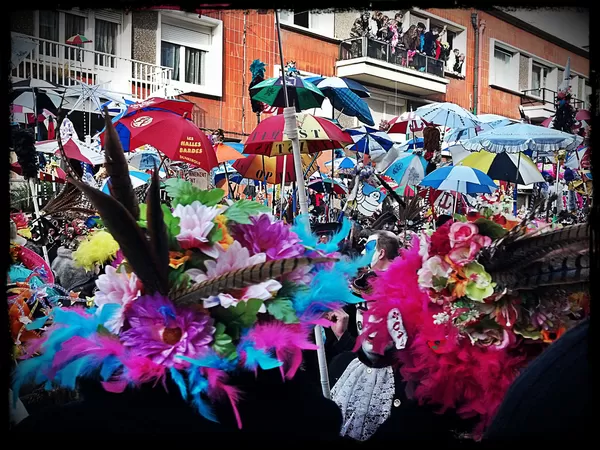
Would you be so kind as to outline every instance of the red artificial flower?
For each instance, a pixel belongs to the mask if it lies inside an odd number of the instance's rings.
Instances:
[[[450,228],[453,222],[454,221],[450,220],[440,227],[433,233],[431,237],[430,248],[430,256],[439,255],[444,255],[448,254],[451,248],[449,234]]]
[[[482,217],[483,217],[479,212],[473,211],[474,212],[469,212],[466,217],[469,222],[474,222],[478,219]]]

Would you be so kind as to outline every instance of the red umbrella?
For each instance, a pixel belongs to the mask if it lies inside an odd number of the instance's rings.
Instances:
[[[272,184],[280,184],[282,180],[284,161],[286,159],[285,181],[292,182],[296,181],[296,174],[294,168],[294,164],[293,155],[286,155],[282,157],[262,157],[258,155],[249,155],[248,157],[236,160],[232,166],[242,177],[266,182]],[[318,168],[316,161],[311,165],[313,161],[313,157],[309,155],[301,155],[301,159],[304,173],[308,176],[312,175]]]
[[[151,111],[143,111],[117,120],[116,127],[120,124],[129,130],[129,148],[138,148],[147,144],[159,150],[172,160],[176,160],[195,165],[206,171],[218,166],[217,158],[212,144],[207,136],[192,122],[183,116],[167,111],[155,110]],[[105,133],[101,133],[101,141],[104,146]],[[124,139],[123,133],[119,138]]]
[[[387,131],[387,133],[393,133],[404,134],[408,132],[408,131],[413,132],[422,131],[429,123],[413,112],[406,112],[401,115],[393,118],[388,122],[390,127]]]
[[[315,153],[329,149],[342,148],[352,143],[352,138],[329,119],[313,116],[309,114],[299,113],[297,117],[300,145],[300,150],[302,154]],[[263,120],[246,140],[244,147],[244,153],[271,156],[292,154],[292,142],[284,133],[284,115],[276,115]]]
[[[191,102],[183,100],[167,99],[158,97],[154,97],[140,102],[135,103],[129,106],[125,114],[125,116],[138,111],[144,108],[158,108],[173,112],[182,116],[186,114],[191,117],[194,104]]]
[[[591,120],[591,116],[590,111],[586,110],[579,110],[576,114],[575,119],[579,121],[583,121],[582,120],[589,122]]]

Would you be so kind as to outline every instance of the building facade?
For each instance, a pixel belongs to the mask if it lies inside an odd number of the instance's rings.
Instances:
[[[352,30],[360,11],[281,11],[284,64],[294,60],[301,75],[341,76],[355,79],[368,87],[372,95],[368,100],[375,124],[432,101],[451,101],[478,113],[492,113],[520,119],[520,107],[533,122],[539,122],[554,114],[554,96],[562,79],[566,63],[570,58],[571,82],[575,107],[588,107],[590,94],[588,41],[589,21],[587,11],[540,10],[538,14],[525,10],[505,11],[494,9],[485,12],[472,9],[413,9],[406,11],[381,11],[384,16],[401,20],[400,34],[395,37],[359,36]],[[67,11],[25,11],[14,13],[11,22],[12,38],[36,43],[11,74],[16,80],[31,77],[68,85],[79,79],[127,96],[135,100],[154,95],[165,96],[181,95],[196,104],[193,120],[203,129],[222,128],[228,138],[241,140],[253,130],[258,120],[251,107],[248,88],[251,78],[249,66],[257,58],[267,64],[266,77],[279,76],[281,64],[273,11],[247,11],[235,10],[203,11],[199,14],[162,10],[129,11],[76,9]],[[438,50],[426,56],[401,46],[403,37],[420,25],[425,33],[440,30]],[[336,111],[325,101],[322,108],[313,113],[336,118],[345,126],[357,125],[356,120]],[[74,34],[83,34],[93,40],[78,47],[66,45],[64,41]]]

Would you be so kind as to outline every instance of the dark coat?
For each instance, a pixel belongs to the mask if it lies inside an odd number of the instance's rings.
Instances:
[[[590,320],[588,319],[566,333],[531,363],[514,382],[508,392],[494,420],[484,436],[485,441],[502,440],[529,440],[537,442],[553,439],[568,442],[592,439],[591,378],[588,345]]]
[[[170,394],[161,386],[144,386],[139,389],[129,389],[121,394],[111,394],[104,391],[94,381],[81,384],[82,401],[48,409],[23,420],[13,431],[36,435],[51,432],[75,434],[79,430],[87,430],[87,437],[100,436],[116,433],[143,433],[143,437],[163,436],[170,438],[191,433],[222,433],[214,439],[224,442],[232,441],[275,440],[282,442],[290,442],[312,440],[338,440],[341,423],[341,414],[337,405],[314,392],[304,381],[304,374],[299,373],[297,378],[284,383],[278,370],[260,371],[256,379],[253,374],[245,374],[233,380],[244,394],[238,405],[243,427],[242,431],[238,431],[230,404],[227,399],[214,405],[214,410],[221,423],[214,423],[202,417],[182,399],[177,388],[171,384],[167,384]]]
[[[394,399],[401,400],[398,407],[393,406],[391,415],[379,428],[375,434],[367,441],[396,441],[429,440],[440,442],[457,442],[457,433],[466,431],[473,425],[461,420],[453,413],[438,414],[433,406],[425,405],[419,405],[417,401],[410,399],[407,395],[407,384],[395,370],[395,387],[396,393]],[[329,368],[330,383],[332,388],[351,362],[357,357],[366,365],[372,367],[385,367],[386,363],[374,364],[360,351],[356,353],[346,352],[334,358]]]

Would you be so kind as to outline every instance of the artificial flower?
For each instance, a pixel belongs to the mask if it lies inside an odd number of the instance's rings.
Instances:
[[[189,249],[196,248],[211,258],[215,258],[219,255],[218,246],[210,244],[208,237],[210,233],[215,225],[213,221],[220,213],[220,209],[216,207],[208,207],[202,204],[198,201],[194,201],[191,205],[178,205],[173,212],[173,217],[180,217],[180,232],[177,236],[177,240],[184,249]]]
[[[516,342],[516,336],[508,330],[504,329],[489,328],[482,331],[470,331],[468,334],[474,344],[484,347],[487,347],[494,350],[502,350],[512,345]]]
[[[492,239],[488,236],[486,236],[480,234],[474,235],[471,240],[471,242],[476,244],[477,245],[481,248],[487,247],[491,245],[492,241]]]
[[[566,328],[564,327],[559,327],[557,331],[543,330],[541,333],[543,342],[546,343],[552,343],[558,339],[566,332]]]
[[[221,231],[223,236],[219,243],[224,250],[227,250],[228,248],[234,241],[233,237],[230,235],[226,225],[227,223],[227,218],[223,214],[219,214],[215,219],[215,222]]]
[[[468,280],[468,283],[466,287],[466,296],[472,300],[480,302],[493,294],[496,283],[492,282],[492,277],[486,272],[484,267],[477,262],[472,262],[464,267],[464,271],[465,275]]]
[[[104,326],[113,333],[118,334],[124,324],[124,313],[129,305],[139,296],[142,285],[135,273],[129,274],[122,269],[118,270],[111,266],[107,266],[104,274],[99,276],[95,283],[98,288],[94,301],[97,306],[102,309],[105,304],[117,304],[122,306],[119,312],[112,316]]]
[[[503,304],[495,304],[495,307],[493,311],[490,315],[490,317],[494,318],[497,323],[502,326],[508,328],[512,328],[519,319],[520,317],[520,309],[516,307],[518,306],[519,302],[518,298],[511,298],[507,301],[501,303]]]
[[[473,242],[465,243],[452,249],[448,254],[447,259],[453,264],[460,267],[464,266],[474,260],[482,247],[475,242],[471,241]]]
[[[447,255],[451,248],[449,236],[450,227],[452,226],[453,222],[450,220],[440,227],[431,235],[430,242],[430,255]]]
[[[271,222],[271,218],[266,213],[259,216],[250,217],[251,224],[243,225],[237,225],[234,230],[234,237],[245,247],[249,249],[254,253],[265,253],[268,260],[272,260],[298,257],[304,255],[304,246],[301,244],[299,236],[281,221]]]
[[[189,260],[193,253],[189,250],[184,253],[171,251],[169,253],[169,266],[174,269],[177,269],[183,265]]]
[[[419,237],[419,256],[421,256],[423,263],[430,257],[429,251],[430,243],[430,237],[429,237],[425,234],[421,234]]]
[[[151,296],[142,296],[132,303],[125,313],[126,318],[131,328],[120,334],[120,339],[124,346],[128,347],[134,354],[148,358],[157,364],[172,367],[181,362],[177,358],[181,356],[193,358],[204,352],[212,341],[215,330],[211,317],[187,308],[176,309],[169,299],[159,294]]]
[[[73,254],[73,259],[77,266],[82,267],[88,271],[93,271],[97,265],[102,265],[108,261],[112,261],[116,255],[119,249],[119,245],[109,232],[102,230],[92,234],[85,240],[80,243],[77,249]]]
[[[473,236],[477,235],[479,230],[476,224],[466,222],[454,222],[450,227],[448,234],[450,242],[451,247],[455,247],[458,245],[469,242]]]
[[[115,268],[117,268],[123,263],[124,259],[124,255],[121,249],[119,249],[116,254],[115,257],[115,259],[111,262],[111,266]]]
[[[440,256],[433,256],[426,261],[418,272],[418,281],[420,286],[434,289],[437,293],[447,286],[448,277],[452,271],[451,266],[444,261]]]

